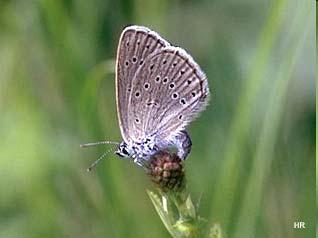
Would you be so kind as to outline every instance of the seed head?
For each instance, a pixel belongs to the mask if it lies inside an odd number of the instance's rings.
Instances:
[[[150,159],[149,163],[146,167],[146,171],[151,179],[159,188],[165,192],[172,191],[180,191],[184,185],[185,176],[184,173],[184,167],[182,161],[175,153],[171,153],[167,151],[159,151]]]

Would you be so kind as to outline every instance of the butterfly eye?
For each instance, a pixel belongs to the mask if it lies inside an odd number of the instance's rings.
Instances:
[[[163,64],[166,64],[167,62],[167,60],[165,60],[164,59]]]
[[[132,59],[133,63],[136,63],[137,59],[138,58],[134,57]]]
[[[127,62],[126,60],[125,65],[128,66],[129,64],[128,60]]]
[[[143,60],[140,60],[139,64],[142,65],[143,64]]]
[[[125,144],[121,144],[118,149],[119,150],[115,152],[118,156],[122,157],[126,157],[130,155],[129,151],[125,148],[127,148]]]
[[[187,80],[187,84],[189,85],[193,82],[191,80]]]
[[[173,89],[175,85],[173,84],[175,83],[171,83],[169,86],[170,89]]]
[[[195,97],[197,95],[195,94],[197,93],[193,92],[191,93],[192,97]]]
[[[121,152],[122,152],[121,156],[129,156],[129,152],[127,151],[126,147],[121,147]],[[120,154],[119,153],[119,155],[120,155]]]
[[[163,82],[164,84],[168,82],[168,78],[166,76],[163,80]]]
[[[185,70],[183,69],[180,71],[180,75],[183,75],[185,72]]]
[[[140,96],[140,92],[136,92],[135,95],[136,99],[137,98]]]
[[[160,76],[157,76],[155,79],[155,80],[158,84],[160,81]]]

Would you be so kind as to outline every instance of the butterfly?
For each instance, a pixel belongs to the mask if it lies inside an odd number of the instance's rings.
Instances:
[[[186,159],[191,150],[192,143],[186,128],[206,107],[209,100],[209,90],[207,78],[193,58],[182,48],[173,46],[158,34],[145,26],[127,26],[121,34],[117,50],[116,71],[116,98],[117,112],[122,141],[115,152],[118,156],[132,158],[135,163],[141,165],[158,151],[173,147],[177,148],[177,155],[182,159]],[[84,144],[83,146],[112,143],[111,141]]]

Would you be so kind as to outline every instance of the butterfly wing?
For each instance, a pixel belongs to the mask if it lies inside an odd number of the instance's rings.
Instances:
[[[132,92],[130,96],[128,109],[129,123],[133,129],[131,133],[134,140],[139,141],[150,136],[155,136],[156,140],[169,142],[195,118],[207,105],[209,93],[208,82],[205,75],[189,54],[179,47],[168,46],[153,53],[146,58],[145,62],[137,71],[135,76],[132,81]]]
[[[128,101],[132,92],[131,88],[132,80],[137,70],[142,67],[143,64],[148,55],[157,51],[160,49],[169,45],[169,43],[162,38],[156,33],[145,27],[137,26],[129,26],[124,29],[120,38],[117,52],[116,73],[116,101],[118,118],[122,136],[125,142],[131,140],[130,136],[131,134],[128,122]]]

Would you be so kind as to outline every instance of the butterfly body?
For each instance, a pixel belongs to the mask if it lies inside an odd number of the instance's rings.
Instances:
[[[145,139],[139,142],[136,141],[131,143],[127,143],[123,141],[119,144],[118,149],[115,153],[120,156],[123,157],[131,157],[135,160],[147,159],[152,155],[158,151],[158,147],[155,143],[153,138],[145,138]]]
[[[175,136],[174,140],[168,141],[155,141],[154,137],[150,138],[146,138],[140,142],[127,143],[123,140],[119,145],[117,151],[115,152],[118,156],[123,157],[129,157],[133,158],[134,162],[141,165],[143,160],[146,161],[153,155],[160,150],[166,149],[169,147],[176,147],[178,150],[178,155],[181,159],[185,159],[191,150],[192,143],[190,137],[186,131],[182,131],[176,136]]]
[[[116,99],[119,124],[123,140],[118,147],[116,154],[123,157],[131,157],[138,164],[148,159],[159,150],[175,147],[180,158],[185,159],[190,152],[192,143],[188,134],[185,130],[188,124],[195,119],[207,104],[209,96],[209,90],[206,76],[190,55],[181,48],[172,46],[155,32],[145,27],[139,26],[129,26],[124,29],[121,35],[117,52],[116,73]]]

